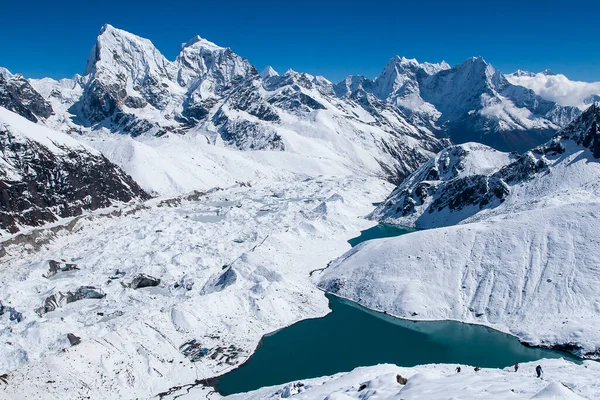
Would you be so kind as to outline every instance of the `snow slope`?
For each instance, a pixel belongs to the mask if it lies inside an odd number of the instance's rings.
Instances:
[[[433,228],[390,239],[371,241],[355,248],[332,264],[322,275],[319,285],[329,291],[356,301],[368,307],[402,317],[433,320],[450,319],[487,325],[518,336],[521,340],[535,345],[562,348],[586,357],[598,357],[600,353],[598,266],[595,260],[600,244],[595,237],[600,225],[600,176],[598,131],[600,108],[592,106],[547,144],[517,158],[473,145],[455,148],[465,152],[445,151],[429,164],[418,170],[377,209],[373,216],[382,220]],[[462,156],[463,167],[450,172],[436,169],[434,165],[460,165],[448,155]],[[469,166],[482,157],[488,160],[474,168]],[[433,168],[439,172],[434,181],[428,179]]]
[[[595,399],[600,396],[600,388],[597,383],[600,376],[600,366],[595,362],[585,362],[582,366],[560,359],[558,360],[542,360],[538,362],[521,364],[516,374],[510,366],[504,369],[482,369],[476,372],[470,366],[463,366],[460,373],[455,372],[456,365],[436,364],[405,368],[387,364],[357,368],[353,371],[320,378],[299,381],[283,385],[265,388],[252,392],[224,397],[233,400],[261,400],[285,398],[342,400],[357,399],[366,400],[419,399],[436,400],[459,399],[531,399],[558,400]],[[199,398],[202,393],[198,390],[191,390],[189,395],[182,395],[181,399]],[[535,378],[535,365],[542,365],[544,373],[543,379]],[[398,374],[408,379],[405,385],[399,384],[396,379]],[[296,391],[293,386],[300,382],[304,385]]]
[[[569,80],[564,74],[555,74],[548,71],[533,73],[519,70],[514,73],[505,76],[512,84],[523,86],[532,90],[543,98],[567,106],[576,106],[583,110],[589,106],[594,101],[600,101],[600,82],[586,82]]]

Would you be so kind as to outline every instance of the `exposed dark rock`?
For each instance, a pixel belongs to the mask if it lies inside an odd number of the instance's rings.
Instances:
[[[135,289],[158,286],[160,284],[161,280],[145,274],[138,274],[132,281],[129,285],[130,288]]]
[[[68,333],[67,336],[71,346],[75,346],[81,343],[81,338],[77,336],[72,333]]]
[[[47,222],[53,222],[59,217],[71,217],[79,215],[85,210],[91,210],[109,206],[115,201],[127,202],[133,199],[149,199],[148,195],[126,174],[102,155],[98,153],[93,153],[83,148],[71,148],[55,144],[63,151],[57,154],[41,144],[21,137],[6,125],[0,128],[0,157],[4,162],[4,167],[0,167],[0,228],[13,233],[18,231],[21,226],[39,226]],[[19,179],[13,179],[14,171],[18,171]]]
[[[19,75],[5,76],[0,73],[0,106],[1,106],[22,116],[33,122],[38,122],[39,117],[43,119],[50,117],[53,113],[52,107],[29,83],[23,76]]]
[[[139,97],[131,96],[127,96],[124,101],[124,105],[130,108],[136,108],[134,109],[144,108],[147,104],[147,103],[143,98]]]
[[[52,260],[48,261],[49,268],[48,273],[41,275],[48,279],[62,272],[66,272],[75,270],[79,270],[76,264],[63,263]]]
[[[34,311],[41,317],[45,314],[53,311],[64,306],[66,304],[72,303],[84,299],[103,299],[106,295],[101,289],[91,286],[80,286],[77,290],[64,293],[60,292],[47,297],[44,301],[43,305]]]
[[[219,128],[219,132],[224,142],[241,150],[285,150],[285,146],[280,135],[274,130],[254,122],[241,119],[231,120],[226,117],[226,122]],[[223,120],[217,117],[218,122]]]
[[[275,122],[280,120],[279,116],[272,106],[262,98],[259,92],[258,81],[249,81],[233,92],[227,100],[225,104],[236,110],[245,111],[261,120]]]
[[[408,380],[409,379],[405,378],[398,374],[396,377],[397,384],[398,383],[402,385],[406,385],[406,384]]]

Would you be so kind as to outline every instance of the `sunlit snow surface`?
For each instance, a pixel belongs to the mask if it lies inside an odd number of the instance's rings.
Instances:
[[[332,376],[306,380],[299,380],[289,384],[270,387],[248,393],[230,396],[226,399],[245,400],[255,400],[278,399],[289,393],[297,393],[289,398],[306,400],[311,399],[344,400],[352,399],[371,400],[419,400],[516,399],[573,400],[586,398],[595,400],[600,394],[600,386],[597,382],[600,375],[600,364],[587,361],[583,366],[560,360],[541,360],[537,362],[522,364],[516,374],[511,366],[503,370],[495,369],[482,369],[476,372],[472,366],[463,366],[460,373],[455,372],[456,365],[433,364],[409,368],[403,368],[387,364],[369,367],[358,368],[351,372],[337,374]],[[202,392],[193,390],[188,394],[180,398],[187,400],[197,398]],[[542,380],[535,377],[535,365],[541,365],[544,372]],[[396,378],[398,374],[408,379],[406,385],[397,384]],[[293,384],[300,382],[304,385],[300,390],[294,390]]]
[[[309,279],[309,271],[322,266],[351,247],[346,240],[374,223],[357,217],[368,214],[373,201],[381,200],[391,190],[390,185],[376,179],[315,177],[300,180],[256,182],[251,188],[238,184],[171,208],[158,198],[145,204],[126,206],[121,217],[96,215],[78,220],[70,233],[60,231],[52,243],[29,255],[30,243],[6,246],[8,254],[3,260],[0,278],[3,303],[23,312],[25,320],[18,324],[4,316],[0,318],[0,371],[9,373],[9,384],[1,387],[0,398],[18,399],[44,392],[46,398],[64,398],[65,394],[95,398],[146,398],[175,386],[218,374],[233,366],[205,360],[192,364],[178,349],[185,341],[195,338],[209,347],[234,345],[243,349],[235,363],[242,362],[253,351],[262,335],[304,318],[324,315],[328,311],[326,298]],[[41,318],[33,312],[51,294],[75,289],[83,284],[101,287],[107,295],[103,300],[85,299],[48,313]],[[76,263],[80,269],[49,280],[41,276],[48,271],[47,259],[64,260]],[[162,279],[161,286],[136,290],[123,287],[119,282],[128,283],[139,272]],[[218,283],[226,265],[230,265],[236,279],[224,286]],[[69,347],[67,332],[82,337],[81,345]],[[108,282],[117,269],[126,273],[124,277]],[[193,285],[189,291],[182,287],[174,288],[176,281]]]

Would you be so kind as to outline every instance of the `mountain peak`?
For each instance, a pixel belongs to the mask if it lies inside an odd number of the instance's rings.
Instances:
[[[532,72],[519,69],[516,70],[516,71],[510,74],[509,75],[509,76],[522,77],[532,77],[536,75],[536,74]]]
[[[0,67],[0,76],[7,78],[9,78],[13,76],[13,74],[7,69],[3,67]]]
[[[205,39],[198,35],[197,35],[191,39],[187,42],[182,44],[181,49],[192,47],[200,47],[211,50],[221,50],[225,48],[219,46],[212,42]]]
[[[266,79],[275,76],[279,76],[279,73],[270,66],[268,66],[260,73],[260,77],[263,79]]]
[[[547,68],[548,69],[544,69],[541,73],[544,75],[549,76],[558,75],[555,73],[551,70]]]
[[[467,60],[467,62],[469,61],[474,64],[479,65],[485,65],[485,66],[489,65],[486,61],[482,56],[474,56]]]
[[[101,29],[96,42],[89,55],[84,75],[87,75],[95,71],[99,62],[113,70],[116,65],[127,65],[136,71],[143,70],[150,64],[163,66],[169,63],[156,48],[150,40],[138,36],[124,30],[118,29],[109,24],[105,24]]]

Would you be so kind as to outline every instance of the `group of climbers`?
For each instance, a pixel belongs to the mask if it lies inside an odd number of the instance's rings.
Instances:
[[[537,365],[535,370],[536,372],[537,378],[542,378],[543,372],[541,365]],[[519,368],[519,364],[517,362],[514,366],[514,372],[517,372]],[[456,372],[459,373],[460,373],[462,369],[460,368],[462,367],[458,366],[456,368]],[[475,367],[473,371],[478,372],[481,368],[479,367]]]

